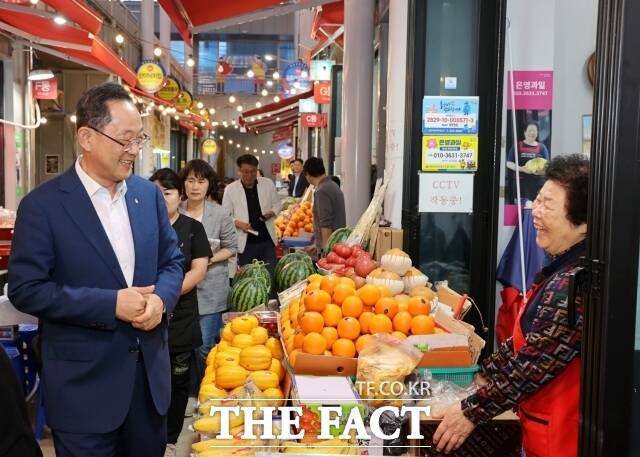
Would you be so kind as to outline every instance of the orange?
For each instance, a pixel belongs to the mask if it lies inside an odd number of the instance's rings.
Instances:
[[[359,318],[359,322],[361,327],[361,333],[367,333],[371,332],[369,327],[371,318],[375,315],[370,311],[366,311],[361,314]]]
[[[317,312],[311,311],[306,311],[303,315],[300,321],[300,327],[305,334],[308,334],[313,332],[320,333],[324,326],[324,320],[321,314]]]
[[[331,295],[323,290],[313,290],[306,294],[304,301],[304,306],[307,311],[311,311],[322,312],[325,308],[327,304],[331,303]]]
[[[338,334],[340,338],[346,338],[354,340],[360,335],[360,326],[359,322],[356,318],[352,317],[343,317],[339,323],[337,329]]]
[[[304,231],[309,233],[313,233],[313,225],[309,223],[307,223],[304,227]]]
[[[391,333],[391,335],[399,340],[403,340],[407,338],[407,335],[403,333],[398,331],[395,331]]]
[[[317,282],[312,282],[307,285],[306,290],[308,292],[312,290],[315,290],[320,289],[320,283],[316,281]]]
[[[325,350],[323,354],[325,356],[333,356],[332,352],[329,350]]]
[[[356,285],[354,280],[348,277],[339,277],[338,279],[338,283],[340,284],[344,284],[349,286],[355,290],[356,289]]]
[[[391,333],[393,329],[392,321],[389,317],[383,314],[375,314],[371,319],[369,323],[369,329],[371,334],[382,333]]]
[[[395,331],[401,332],[408,335],[411,330],[412,317],[410,313],[406,311],[399,311],[393,319],[393,327]]]
[[[411,331],[413,335],[419,335],[430,334],[434,333],[435,328],[435,324],[434,320],[431,316],[427,315],[418,315],[413,317],[411,325]]]
[[[377,286],[379,289],[381,293],[381,297],[391,297],[392,295],[389,289],[385,286]]]
[[[381,294],[380,290],[377,286],[370,284],[366,284],[357,290],[357,295],[362,301],[365,306],[374,306],[380,298]]]
[[[332,353],[336,356],[353,358],[356,353],[356,348],[354,343],[352,340],[344,338],[340,338],[334,342],[332,349]]]
[[[324,276],[320,282],[320,288],[329,294],[332,295],[338,279],[336,276],[332,275],[326,275],[328,276]]]
[[[394,298],[390,297],[381,297],[377,302],[375,306],[375,314],[382,314],[387,315],[392,320],[398,311],[398,306]]]
[[[363,310],[363,304],[360,298],[354,295],[352,296],[348,296],[342,303],[342,312],[343,316],[347,317],[351,317],[358,318],[362,314]]]
[[[356,340],[355,347],[356,345],[356,350],[359,354],[365,346],[371,341],[373,337],[370,335],[362,335]]]
[[[327,326],[335,327],[343,316],[341,308],[337,305],[333,304],[328,304],[322,313],[322,316],[324,320],[324,325]]]
[[[399,294],[394,297],[398,305],[398,311],[408,311],[408,303],[410,300],[410,296],[409,296],[405,294]]]
[[[428,315],[431,310],[430,302],[426,299],[422,297],[417,296],[411,297],[408,303],[408,309],[409,313],[413,316],[424,315]]]
[[[333,302],[339,305],[342,305],[344,301],[347,297],[354,296],[356,292],[354,288],[347,284],[342,283],[338,283],[335,287],[333,293]]]
[[[327,349],[331,349],[333,344],[338,338],[338,334],[337,330],[333,327],[324,327],[321,333],[321,334],[325,339],[327,342]]]
[[[307,353],[319,355],[323,354],[327,347],[327,342],[324,337],[320,334],[316,332],[312,332],[304,336],[302,351]]]
[[[303,344],[304,336],[305,338],[305,333],[300,330],[298,330],[293,337],[293,341],[294,343],[293,345],[295,349],[301,349]]]

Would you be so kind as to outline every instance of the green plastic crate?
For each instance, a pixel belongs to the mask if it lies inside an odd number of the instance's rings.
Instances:
[[[466,387],[472,384],[475,373],[481,368],[477,365],[467,368],[422,368],[418,370],[422,374],[426,370],[430,371],[434,379],[439,380],[448,380],[462,387]]]

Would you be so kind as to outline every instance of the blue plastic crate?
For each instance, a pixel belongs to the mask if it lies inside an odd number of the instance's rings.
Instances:
[[[430,371],[434,379],[439,380],[448,380],[462,387],[466,387],[473,383],[474,374],[479,371],[480,367],[476,364],[475,366],[466,368],[420,368],[419,371],[422,374],[426,370]]]

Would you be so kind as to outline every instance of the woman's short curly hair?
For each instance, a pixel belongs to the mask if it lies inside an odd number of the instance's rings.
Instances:
[[[551,180],[560,185],[565,189],[567,194],[566,203],[567,218],[573,224],[577,226],[587,222],[588,189],[589,181],[590,163],[588,157],[582,154],[569,154],[555,157],[548,162],[545,171],[546,180]]]

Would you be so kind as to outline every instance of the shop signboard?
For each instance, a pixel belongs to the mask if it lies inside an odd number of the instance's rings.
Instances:
[[[201,148],[203,153],[207,155],[213,155],[217,152],[218,148],[216,141],[212,139],[207,139],[202,143]]]
[[[181,110],[190,109],[193,103],[193,98],[189,91],[185,90],[182,90],[175,103],[176,108]]]
[[[331,104],[331,82],[319,82],[314,85],[314,99],[316,103],[321,104]]]
[[[57,99],[58,93],[58,86],[56,77],[51,79],[36,81],[33,82],[33,93],[35,99],[46,99],[53,100]]]
[[[327,126],[327,113],[303,113],[301,116],[301,122],[303,127],[312,128],[322,128]]]
[[[332,60],[313,60],[310,64],[310,79],[313,81],[331,81],[331,71],[332,67],[336,62]]]
[[[476,171],[478,160],[478,139],[476,135],[424,135],[422,141],[422,171]]]
[[[275,130],[272,136],[272,143],[282,142],[282,141],[290,139],[292,135],[292,131],[291,127],[285,127]]]
[[[308,91],[311,87],[311,82],[309,78],[309,68],[303,61],[298,61],[290,64],[284,69],[282,82],[285,89],[295,89],[297,93]]]
[[[315,102],[313,98],[310,98],[306,99],[301,99],[298,104],[300,113],[317,113],[318,111],[318,106],[316,102]]]
[[[172,102],[176,100],[180,93],[181,88],[179,82],[175,79],[171,77],[167,77],[164,85],[156,94],[157,97],[168,102]]]
[[[418,208],[419,212],[454,213],[472,213],[473,209],[473,197],[474,173],[421,173],[419,181],[419,196]]]
[[[155,93],[163,87],[165,75],[163,68],[159,64],[154,61],[143,61],[136,70],[137,86],[144,91],[151,94]]]
[[[279,157],[286,160],[291,159],[293,156],[293,146],[287,143],[282,143],[284,144],[279,145],[277,151]]]
[[[422,131],[423,135],[444,134],[478,134],[478,126],[479,100],[478,96],[425,96],[423,99],[422,122]]]

